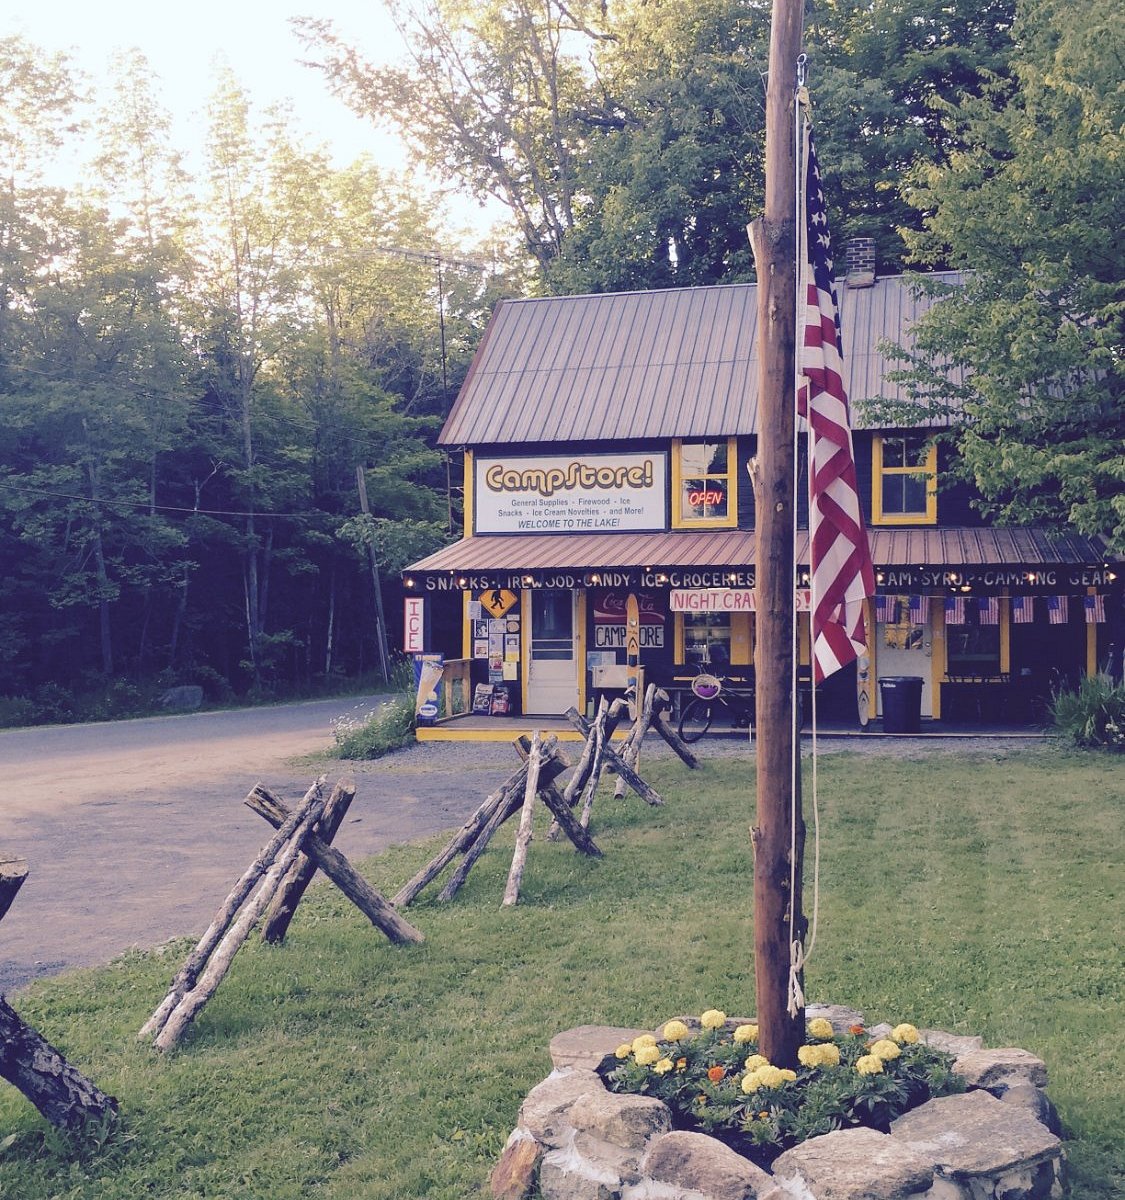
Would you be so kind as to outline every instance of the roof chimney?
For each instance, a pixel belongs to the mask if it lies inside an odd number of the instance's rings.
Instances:
[[[875,242],[873,238],[849,238],[846,247],[846,271],[845,284],[851,288],[864,288],[873,286],[875,279]]]

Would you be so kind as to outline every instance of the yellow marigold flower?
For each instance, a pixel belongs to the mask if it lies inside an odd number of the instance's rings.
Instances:
[[[814,1067],[820,1065],[822,1060],[820,1054],[821,1048],[821,1044],[811,1044],[807,1045],[802,1045],[798,1050],[798,1060],[803,1066],[810,1067]]]
[[[634,1057],[637,1064],[642,1066],[651,1065],[657,1062],[661,1057],[660,1053],[655,1045],[643,1045],[634,1051]]]
[[[809,1022],[807,1027],[809,1035],[815,1038],[823,1040],[831,1039],[834,1035],[834,1031],[830,1021],[824,1018],[816,1018]]]
[[[890,1061],[900,1056],[901,1050],[897,1043],[888,1039],[880,1039],[869,1047],[870,1054],[875,1056],[885,1061]]]
[[[796,1080],[796,1073],[790,1070],[783,1070],[767,1064],[750,1072],[742,1079],[742,1089],[745,1094],[750,1094],[763,1087],[768,1088],[775,1088],[781,1086],[784,1082]]]
[[[663,1033],[664,1039],[668,1041],[676,1041],[681,1040],[689,1035],[689,1029],[682,1021],[674,1020],[669,1022],[664,1026]]]
[[[651,1047],[656,1045],[657,1040],[654,1035],[646,1033],[638,1036],[631,1042],[631,1049],[635,1052],[641,1048],[647,1046]]]
[[[726,1013],[720,1010],[712,1009],[703,1012],[700,1019],[703,1029],[716,1029],[720,1028],[725,1024],[726,1018]]]
[[[760,1111],[758,1114],[758,1118],[761,1120],[767,1120],[769,1116],[768,1111]]]
[[[763,1066],[769,1065],[768,1059],[759,1054],[752,1054],[745,1061],[745,1068],[749,1071],[753,1071]]]
[[[820,1058],[820,1065],[825,1066],[838,1066],[840,1062],[840,1051],[839,1046],[833,1043],[826,1043],[819,1046]]]
[[[736,1043],[742,1043],[757,1040],[759,1033],[758,1025],[754,1024],[744,1024],[739,1026],[734,1030],[733,1039]]]
[[[916,1027],[908,1023],[904,1023],[896,1026],[892,1031],[891,1036],[893,1040],[900,1043],[915,1044],[919,1042],[920,1036]]]
[[[875,1054],[869,1054],[859,1058],[856,1063],[856,1070],[863,1075],[872,1075],[883,1071],[883,1060]]]
[[[621,1059],[628,1058],[631,1053],[633,1048],[631,1043],[627,1042],[618,1046],[614,1052],[616,1058]]]
[[[671,1060],[667,1058],[661,1058],[654,1064],[653,1069],[656,1073],[663,1074],[673,1069],[673,1064]]]

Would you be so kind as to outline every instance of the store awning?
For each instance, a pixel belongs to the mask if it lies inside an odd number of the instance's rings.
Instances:
[[[665,586],[719,587],[752,585],[756,551],[756,533],[742,529],[621,534],[546,534],[478,536],[465,538],[413,564],[403,573],[409,585],[439,590],[498,587]],[[870,531],[872,557],[877,570],[891,571],[891,577],[882,581],[890,587],[942,586],[946,582],[933,572],[972,568],[1009,568],[1021,574],[1049,567],[1096,571],[1103,567],[1105,551],[1101,541],[1076,534],[1053,534],[1041,529],[917,528]],[[796,550],[798,568],[808,565],[808,532],[800,531]],[[1018,577],[995,579],[996,586],[1014,586]]]

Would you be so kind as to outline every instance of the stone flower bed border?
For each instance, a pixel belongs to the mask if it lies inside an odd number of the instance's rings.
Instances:
[[[1057,1114],[1043,1091],[1048,1077],[1044,1062],[1020,1048],[984,1049],[982,1039],[923,1029],[922,1040],[956,1056],[955,1070],[968,1084],[966,1093],[932,1100],[893,1121],[889,1135],[863,1128],[842,1130],[811,1139],[779,1155],[768,1173],[709,1135],[673,1130],[670,1110],[658,1098],[609,1092],[597,1071],[613,1058],[613,1048],[645,1031],[607,1026],[583,1026],[558,1034],[549,1044],[554,1071],[528,1094],[490,1184],[494,1200],[523,1200],[536,1194],[544,1200],[907,1200],[1053,1200],[1065,1194],[1064,1157]],[[864,1021],[860,1013],[837,1006],[809,1006],[807,1018],[826,1017],[839,1034]],[[887,1036],[890,1026],[871,1028],[872,1037]],[[728,1020],[730,1029],[753,1019]],[[689,1026],[698,1027],[698,1020],[681,1017]]]

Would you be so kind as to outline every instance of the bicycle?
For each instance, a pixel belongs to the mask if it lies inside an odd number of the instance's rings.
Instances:
[[[736,692],[725,686],[720,677],[702,672],[693,679],[691,685],[693,697],[682,710],[678,725],[679,736],[686,743],[693,743],[706,734],[716,720],[726,715],[732,728],[746,728],[751,737],[754,711],[754,692]]]

